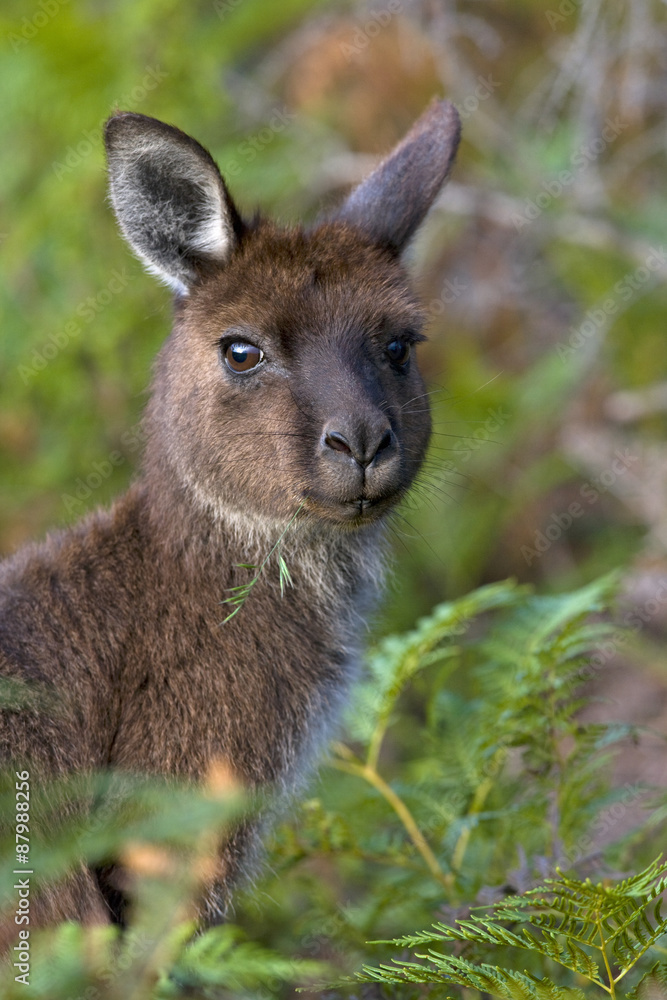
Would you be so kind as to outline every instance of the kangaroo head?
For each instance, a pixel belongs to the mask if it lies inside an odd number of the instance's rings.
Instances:
[[[215,514],[285,522],[300,506],[317,521],[352,530],[373,523],[405,494],[422,463],[430,432],[430,416],[414,353],[424,319],[399,256],[427,213],[447,176],[458,145],[459,123],[455,109],[446,102],[435,102],[382,164],[356,188],[338,210],[310,228],[282,228],[262,219],[243,220],[212,158],[198,143],[177,129],[139,114],[119,113],[106,126],[111,198],[122,232],[143,263],[176,291],[176,324],[159,357],[149,416],[150,452],[158,456],[162,472]]]

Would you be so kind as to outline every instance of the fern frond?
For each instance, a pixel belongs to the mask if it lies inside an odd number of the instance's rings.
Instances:
[[[381,965],[375,968],[365,966],[363,972],[356,977],[361,981],[399,984],[407,982],[418,983],[434,983],[446,985],[459,985],[498,997],[502,1000],[586,1000],[585,995],[581,989],[558,986],[550,980],[536,978],[526,972],[502,969],[486,964],[476,965],[461,958],[438,956],[438,969],[432,969],[413,963],[402,963],[398,966]]]
[[[653,965],[653,966],[626,995],[626,1000],[663,1000],[667,995],[667,964],[658,962]]]
[[[305,959],[287,958],[246,939],[240,929],[232,925],[223,925],[211,929],[189,942],[179,962],[170,973],[170,979],[186,989],[189,995],[210,996],[209,990],[217,987],[215,995],[221,995],[218,990],[224,988],[237,995],[252,995],[255,990],[275,982],[296,983],[315,980],[330,971],[326,963]],[[168,987],[166,976],[163,987]]]
[[[389,723],[399,696],[414,675],[427,666],[453,655],[457,651],[454,645],[444,645],[465,633],[473,620],[484,612],[513,605],[526,594],[527,588],[518,586],[515,581],[510,580],[480,588],[459,600],[441,604],[428,616],[420,620],[414,630],[402,635],[390,635],[382,640],[369,657],[370,683],[360,685],[348,723],[353,735],[368,740],[374,731],[383,732]]]
[[[614,996],[616,986],[667,930],[667,918],[661,918],[660,898],[667,887],[667,864],[658,859],[642,872],[614,885],[581,880],[568,876],[545,880],[543,885],[520,896],[509,897],[488,908],[486,914],[459,920],[452,926],[441,923],[434,924],[431,930],[398,939],[393,943],[402,948],[456,942],[482,946],[485,956],[492,947],[516,948],[543,956]],[[445,955],[431,947],[426,953],[415,953],[427,966],[394,959],[394,965],[363,970],[380,981],[445,982],[480,990],[502,999],[576,995],[547,991],[562,989],[549,980],[538,980],[526,971],[522,973],[486,964],[475,964],[459,956]],[[619,968],[612,977],[608,956]],[[654,965],[655,976],[663,975],[662,967]],[[381,976],[389,971],[392,977],[382,981]]]

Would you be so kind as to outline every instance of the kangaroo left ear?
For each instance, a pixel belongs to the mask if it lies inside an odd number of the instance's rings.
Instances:
[[[233,251],[243,230],[243,224],[213,158],[200,144],[178,129],[144,115],[122,112],[109,119],[104,130],[109,170],[111,200],[123,235],[149,271],[159,277],[179,293],[185,294],[211,263],[223,264]]]
[[[354,189],[340,208],[331,217],[333,221],[342,221],[361,228],[375,241],[400,253],[419,227],[449,175],[459,143],[461,126],[458,112],[450,102],[435,100],[416,122],[404,138],[370,176]]]

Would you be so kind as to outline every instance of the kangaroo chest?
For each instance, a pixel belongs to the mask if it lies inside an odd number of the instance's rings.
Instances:
[[[354,672],[356,658],[340,635],[340,619],[333,628],[320,608],[313,607],[313,594],[289,590],[284,596],[259,586],[234,618],[223,624],[227,607],[213,600],[207,605],[190,600],[153,602],[151,628],[137,634],[125,656],[123,692],[118,721],[111,748],[110,764],[150,772],[170,773],[197,779],[204,777],[214,762],[223,761],[242,782],[253,785],[274,782],[292,784],[330,732]]]

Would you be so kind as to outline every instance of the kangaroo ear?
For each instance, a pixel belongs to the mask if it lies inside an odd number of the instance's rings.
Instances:
[[[447,178],[453,163],[460,137],[460,117],[451,102],[435,100],[416,122],[404,138],[370,176],[357,187],[333,216],[333,220],[342,221],[361,228],[375,241],[400,253],[423,220]]]
[[[105,141],[109,170],[111,200],[123,235],[146,267],[176,291],[184,295],[211,263],[224,263],[232,252],[242,232],[243,224],[216,165],[209,153],[194,140],[176,128],[144,115],[122,112],[108,119],[105,130]]]

